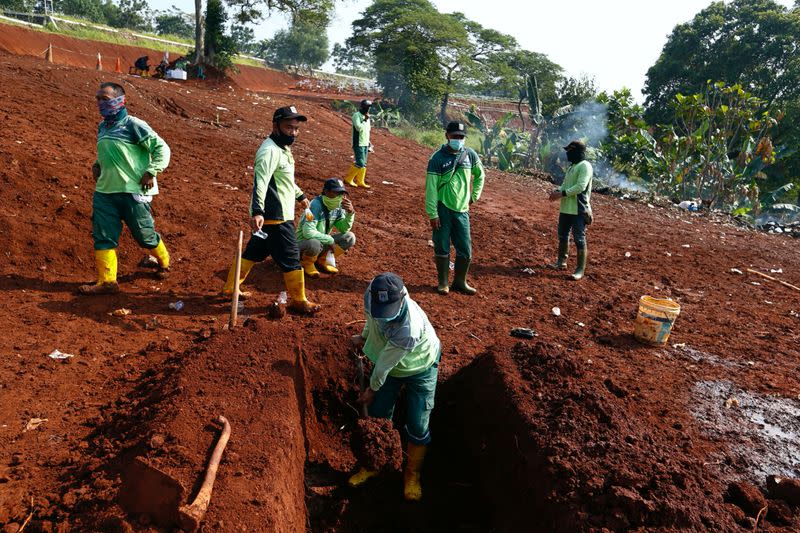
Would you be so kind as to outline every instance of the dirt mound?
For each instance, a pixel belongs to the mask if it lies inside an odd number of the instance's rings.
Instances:
[[[602,381],[591,375],[591,367],[555,345],[540,342],[532,345],[516,344],[508,355],[493,351],[481,356],[447,383],[447,395],[461,397],[457,411],[465,439],[480,462],[483,486],[505,485],[508,489],[492,496],[500,531],[522,530],[535,519],[542,526],[536,530],[571,531],[606,528],[616,530],[638,529],[733,530],[743,518],[740,510],[727,506],[725,485],[694,457],[693,439],[679,423],[667,428],[637,409],[634,392],[618,385],[611,377]],[[736,491],[731,500],[743,507],[748,516],[755,517],[765,499],[753,485],[737,484],[733,487],[750,486],[751,492]]]
[[[363,418],[358,421],[353,444],[354,448],[354,453],[358,459],[359,464],[370,470],[380,471],[386,469],[399,471],[402,465],[403,450],[399,432],[394,427],[392,420],[376,418]]]

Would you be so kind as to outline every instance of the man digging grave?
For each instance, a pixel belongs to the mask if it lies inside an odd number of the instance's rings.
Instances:
[[[367,320],[362,333],[353,337],[352,342],[361,349],[374,366],[368,385],[361,393],[359,401],[368,406],[368,416],[391,420],[401,388],[405,388],[407,419],[404,429],[407,440],[407,459],[404,471],[404,498],[415,502],[422,498],[421,471],[428,444],[431,440],[429,423],[434,401],[441,350],[441,344],[426,314],[410,296],[401,278],[393,273],[383,273],[374,278],[365,292],[364,303]],[[360,469],[348,481],[355,488],[378,474],[377,465],[362,463]],[[373,428],[375,435],[385,434],[386,425]],[[384,436],[381,440],[391,447],[392,438]]]
[[[310,315],[317,312],[320,306],[306,300],[304,274],[300,261],[300,253],[295,234],[295,202],[299,202],[307,210],[310,203],[294,180],[294,159],[290,148],[299,133],[300,123],[308,121],[306,117],[298,113],[294,105],[277,109],[273,116],[273,131],[257,151],[254,166],[254,184],[250,205],[251,227],[253,233],[242,255],[239,284],[243,282],[254,265],[265,260],[269,254],[283,272],[284,280],[290,300],[288,308],[296,313]],[[222,294],[227,296],[233,294],[237,263],[231,265]],[[249,292],[240,293],[240,298],[248,298]]]
[[[143,121],[127,114],[124,88],[116,83],[102,83],[96,94],[96,101],[103,120],[98,127],[97,158],[92,167],[93,176],[97,179],[93,196],[92,231],[98,277],[97,284],[81,286],[79,290],[83,295],[118,293],[116,252],[124,221],[138,245],[151,251],[157,259],[156,267],[159,277],[164,277],[170,268],[170,256],[160,235],[156,232],[150,204],[158,191],[156,175],[164,170],[169,163],[171,154],[168,145]]]

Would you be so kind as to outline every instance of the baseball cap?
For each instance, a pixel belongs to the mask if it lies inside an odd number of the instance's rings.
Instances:
[[[466,136],[466,127],[463,122],[453,121],[449,122],[446,128],[446,133],[458,135]]]
[[[328,178],[324,183],[323,188],[323,192],[328,191],[340,193],[347,193],[342,180],[337,178]]]
[[[360,106],[363,107],[370,107],[373,105],[373,101],[368,99],[367,99],[360,101]]]
[[[405,287],[402,279],[396,274],[390,272],[386,272],[375,277],[370,284],[371,300],[371,306],[370,313],[373,318],[390,318],[394,317],[399,313],[404,301]]]
[[[583,141],[579,140],[573,140],[566,146],[564,148],[565,151],[577,150],[581,150],[585,151],[586,149],[586,145]]]
[[[296,119],[303,122],[307,121],[307,117],[298,113],[295,106],[287,106],[276,109],[273,115],[273,122],[284,120]]]

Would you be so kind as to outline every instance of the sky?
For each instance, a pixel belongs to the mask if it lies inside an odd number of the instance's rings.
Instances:
[[[615,90],[624,86],[630,88],[637,100],[642,100],[641,93],[647,70],[657,60],[669,34],[676,25],[691,20],[694,15],[710,4],[711,0],[572,0],[568,2],[555,2],[496,0],[431,0],[444,13],[459,11],[482,25],[514,36],[522,48],[545,54],[564,69],[567,75],[576,77],[585,74],[594,78],[600,90]],[[333,22],[328,31],[331,44],[344,41],[351,35],[351,24],[372,0],[338,0]],[[254,27],[258,39],[268,38],[289,23],[288,18],[279,14],[271,16]],[[153,9],[168,9],[172,4],[187,12],[193,12],[194,0],[148,0]],[[794,0],[776,0],[790,8]]]

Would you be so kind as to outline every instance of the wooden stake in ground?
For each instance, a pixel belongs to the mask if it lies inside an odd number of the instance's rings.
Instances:
[[[243,233],[241,230],[239,233],[237,249],[235,259],[235,273],[233,294],[229,326],[229,329],[233,329],[236,324],[238,312],[238,305],[240,293],[240,283],[241,263],[242,253]]]
[[[223,426],[222,432],[215,446],[207,468],[204,480],[196,497],[190,505],[181,506],[179,510],[180,526],[184,531],[193,532],[197,530],[204,517],[210,502],[213,486],[217,473],[218,468],[222,455],[230,436],[231,430],[230,424],[225,417],[220,415],[215,421]]]
[[[751,273],[755,274],[769,280],[777,282],[785,286],[800,292],[800,287],[793,285],[763,273],[748,268],[747,271]]]

